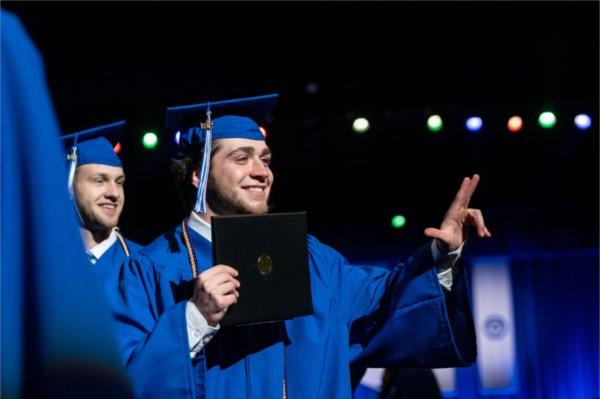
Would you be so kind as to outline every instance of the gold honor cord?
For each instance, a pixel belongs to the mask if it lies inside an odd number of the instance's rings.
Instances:
[[[189,237],[185,220],[181,222],[182,233],[187,252],[191,268],[193,278],[195,279],[197,276],[197,268],[196,261],[192,246]],[[283,384],[283,399],[287,399],[287,385],[286,354],[285,356],[286,346],[284,341],[283,344],[283,369],[284,373]]]
[[[130,252],[126,243],[118,228],[115,228],[115,233],[127,257],[131,256],[130,255]]]
[[[186,246],[186,248],[188,255],[192,273],[194,280],[197,276],[197,266],[195,257],[191,243],[189,237],[186,224],[184,219],[181,225],[184,242]]]

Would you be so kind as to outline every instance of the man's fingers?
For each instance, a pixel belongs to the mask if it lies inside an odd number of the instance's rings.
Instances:
[[[491,232],[489,231],[487,227],[484,227],[484,237],[487,237],[488,238],[492,236]]]
[[[456,195],[451,207],[462,207],[467,208],[471,198],[479,182],[480,178],[479,174],[474,174],[471,178],[465,177],[462,182],[460,187]]]
[[[215,304],[217,307],[219,311],[223,311],[227,310],[228,307],[236,303],[238,298],[238,296],[232,293],[230,294],[224,295],[219,297],[215,300]]]
[[[220,296],[227,295],[233,293],[235,293],[237,290],[236,284],[230,281],[219,285],[213,289],[213,290],[209,293],[215,297]]]
[[[204,281],[206,281],[215,275],[222,273],[226,273],[234,277],[238,277],[238,271],[233,268],[229,266],[225,265],[217,265],[208,269],[201,273],[197,276]]]
[[[234,279],[223,281],[216,285],[214,282],[208,282],[200,285],[200,289],[208,294],[213,295],[224,292],[222,287],[228,287],[232,286],[235,289],[239,289],[240,285],[239,281]]]
[[[216,325],[223,317],[229,306],[237,302],[239,295],[237,290],[240,286],[239,281],[235,278],[239,273],[233,268],[226,265],[216,265],[206,270],[199,275],[196,280],[195,289],[192,299],[195,304],[210,325]]]
[[[485,225],[481,211],[477,209],[467,209],[468,215],[467,224],[474,226],[479,237],[484,237],[485,233]]]
[[[432,228],[431,227],[425,229],[424,232],[425,235],[432,238],[442,239],[443,233],[440,229]]]
[[[477,209],[468,209],[468,211],[471,223],[476,227],[477,233],[479,237],[491,237],[491,234],[485,225],[485,222],[481,210]]]
[[[198,284],[201,286],[204,291],[209,292],[220,285],[228,282],[232,282],[236,288],[240,287],[239,281],[227,273],[221,273],[212,276],[207,279],[200,276],[197,280]]]
[[[463,180],[459,189],[455,196],[455,198],[453,202],[453,206],[455,204],[460,204],[464,202],[465,194],[466,196],[468,188],[470,181],[471,180],[467,177],[466,176]]]
[[[468,204],[479,182],[480,178],[479,174],[474,174],[470,180],[467,190],[467,204],[464,206],[468,206]]]

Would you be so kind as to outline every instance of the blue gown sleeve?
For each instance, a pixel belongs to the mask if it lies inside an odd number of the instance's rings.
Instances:
[[[130,257],[108,277],[104,287],[110,299],[113,315],[116,319],[115,327],[119,345],[137,396],[147,398],[162,398],[171,396],[179,398],[195,397],[194,391],[198,389],[194,368],[201,366],[202,358],[191,360],[190,355],[187,334],[185,312],[186,300],[175,302],[172,283],[177,277],[167,278],[157,271],[159,267],[146,257],[138,254]]]
[[[406,262],[391,270],[383,268],[351,266],[339,253],[311,238],[309,255],[318,279],[324,282],[336,301],[350,334],[350,356],[353,369],[368,367],[439,367],[462,366],[472,363],[476,356],[474,327],[470,309],[464,271],[457,275],[451,292],[444,292],[438,280],[429,244],[420,247]]]
[[[138,252],[143,248],[145,248],[142,245],[128,239],[125,239],[127,245],[129,249],[131,254],[137,253]]]

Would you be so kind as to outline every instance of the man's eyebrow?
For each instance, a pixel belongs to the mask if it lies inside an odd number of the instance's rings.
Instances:
[[[111,177],[108,173],[98,172],[90,175],[89,178],[95,178],[99,177],[103,179],[110,179]],[[121,174],[117,176],[116,175],[115,180],[121,179],[125,179],[125,174]]]
[[[260,155],[262,158],[262,156],[271,155],[272,153],[271,149],[267,147],[268,148],[264,148]]]
[[[239,152],[243,152],[251,156],[256,152],[255,148],[251,146],[245,146],[243,147],[239,147],[231,151],[228,156],[230,156]],[[265,148],[261,151],[260,156],[264,156],[272,154],[271,153],[271,149],[267,147],[268,148]]]
[[[238,152],[243,152],[249,155],[253,155],[255,151],[254,147],[250,146],[246,146],[244,147],[239,147],[231,151],[228,155],[229,156],[230,156]]]

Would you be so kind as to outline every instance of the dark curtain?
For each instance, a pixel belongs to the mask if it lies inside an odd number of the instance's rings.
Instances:
[[[560,398],[594,398],[599,396],[599,368],[598,364],[599,348],[599,264],[598,249],[587,251],[538,254],[518,257],[512,261],[512,272],[520,383],[520,397],[545,399]]]

